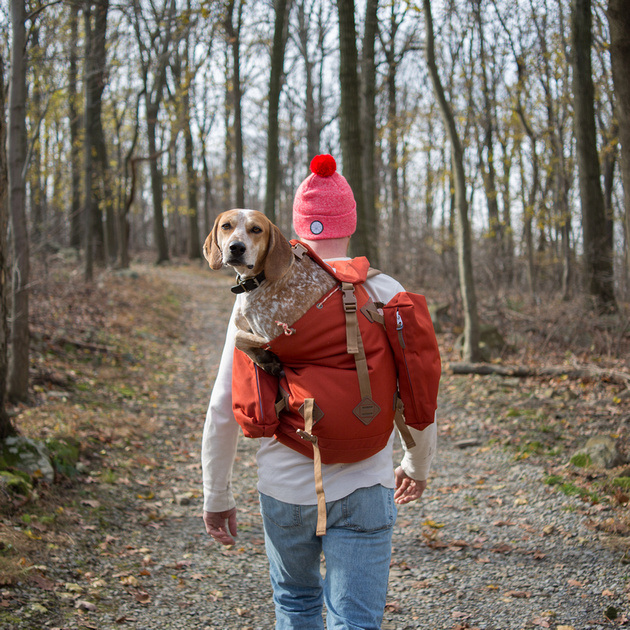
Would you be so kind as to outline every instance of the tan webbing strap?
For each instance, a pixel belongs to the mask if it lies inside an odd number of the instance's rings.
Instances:
[[[357,344],[359,349],[358,353],[354,355],[360,389],[360,392],[362,399],[369,398],[371,399],[372,395],[367,361],[361,336],[357,326]]]
[[[357,314],[357,302],[354,290],[354,286],[350,283],[342,282],[343,302],[346,320],[347,353],[354,355],[359,381],[361,398],[371,398],[371,389],[368,370],[367,361],[361,337]]]
[[[357,301],[353,285],[349,283],[342,283],[343,302],[346,320],[347,352],[353,355],[355,362],[360,391],[361,400],[353,411],[354,415],[367,426],[380,412],[380,407],[373,401],[367,360],[360,330],[357,311]]]
[[[304,402],[304,409],[305,429],[296,431],[301,437],[309,441],[313,444],[314,456],[314,473],[317,498],[317,513],[316,536],[322,536],[326,534],[326,526],[327,516],[321,464],[321,457],[317,437],[312,435],[312,431],[314,422],[314,412],[315,402],[313,398],[307,398]]]
[[[356,355],[359,351],[358,339],[360,335],[357,313],[357,302],[354,290],[354,286],[350,283],[342,282],[343,304],[346,317],[346,327],[347,353]]]
[[[395,423],[407,449],[414,448],[416,444],[406,423],[404,417],[404,406],[401,399],[397,395],[396,400]]]

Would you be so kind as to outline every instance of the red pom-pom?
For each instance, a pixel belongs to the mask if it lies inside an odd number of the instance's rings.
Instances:
[[[328,154],[324,154],[322,155],[318,155],[313,158],[310,164],[310,168],[313,173],[323,177],[328,177],[332,175],[336,172],[336,163],[334,158]]]

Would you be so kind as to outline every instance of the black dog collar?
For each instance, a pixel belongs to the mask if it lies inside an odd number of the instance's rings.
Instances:
[[[250,277],[243,280],[240,275],[237,275],[237,283],[235,286],[231,287],[231,291],[236,294],[252,291],[259,287],[261,283],[265,280],[265,276],[264,271],[254,277]]]

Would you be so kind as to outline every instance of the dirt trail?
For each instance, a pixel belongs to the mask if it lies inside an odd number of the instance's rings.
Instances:
[[[270,629],[274,623],[256,491],[255,441],[242,439],[233,477],[239,510],[239,542],[230,549],[213,544],[203,530],[199,451],[204,417],[232,303],[231,277],[192,272],[176,266],[141,272],[158,274],[186,296],[184,317],[185,341],[176,349],[177,373],[154,403],[155,428],[140,447],[144,465],[134,469],[126,484],[86,484],[83,503],[77,508],[76,529],[71,533],[72,545],[51,550],[44,579],[28,586],[20,584],[6,595],[12,615],[7,629],[72,628],[166,630],[172,629]],[[594,519],[601,517],[602,508],[561,494],[543,482],[544,469],[528,461],[516,462],[510,455],[484,444],[462,450],[442,433],[433,475],[423,501],[401,508],[395,534],[389,601],[383,628],[439,630],[473,628],[500,630],[527,628],[608,628],[623,623],[630,607],[626,539],[606,536],[593,528]],[[475,410],[456,398],[457,388],[444,387],[439,412],[451,425],[459,420],[470,422]]]

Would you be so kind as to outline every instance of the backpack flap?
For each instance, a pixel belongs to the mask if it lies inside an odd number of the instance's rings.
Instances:
[[[432,322],[424,296],[406,292],[399,292],[383,309],[384,319],[389,342],[394,353],[398,376],[399,395],[404,405],[405,424],[421,431],[434,421],[441,370],[440,355]]]
[[[276,431],[279,423],[276,409],[276,401],[278,397],[278,379],[264,371],[258,366],[242,351],[235,349],[233,358],[232,387],[233,412],[237,422],[241,427],[245,436],[251,438],[272,437]]]

